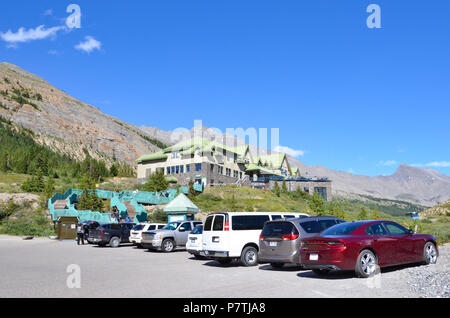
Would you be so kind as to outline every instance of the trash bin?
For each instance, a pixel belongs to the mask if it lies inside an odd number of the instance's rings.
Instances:
[[[79,221],[78,217],[59,217],[56,223],[56,230],[57,236],[59,240],[73,240],[77,238],[77,225]]]

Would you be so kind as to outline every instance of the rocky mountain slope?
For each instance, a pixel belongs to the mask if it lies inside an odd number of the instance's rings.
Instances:
[[[8,63],[0,63],[0,115],[20,125],[33,131],[38,142],[45,144],[56,150],[80,159],[84,157],[83,149],[86,148],[94,158],[109,161],[113,158],[130,164],[134,164],[135,159],[143,154],[159,150],[162,145],[159,141],[146,134],[137,127],[103,113],[99,109],[78,100],[51,85],[43,79],[16,66]]]
[[[435,206],[431,208],[424,211],[420,212],[420,217],[424,218],[426,217],[433,216],[446,215],[450,215],[450,200],[447,201],[441,204]]]

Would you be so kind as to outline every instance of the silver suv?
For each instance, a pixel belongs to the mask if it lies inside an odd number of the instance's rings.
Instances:
[[[178,221],[176,222],[171,222],[163,228],[159,230],[143,232],[142,235],[142,239],[141,243],[143,247],[149,250],[161,250],[168,253],[174,251],[176,247],[181,246],[183,247],[186,246],[188,236],[193,229],[198,225],[202,225],[204,223],[201,221]]]
[[[273,268],[281,268],[284,264],[289,263],[300,265],[300,247],[301,239],[308,237],[314,236],[326,229],[337,224],[343,223],[347,221],[334,217],[310,217],[304,218],[279,220],[266,222],[260,236],[259,247],[259,263],[270,263]]]

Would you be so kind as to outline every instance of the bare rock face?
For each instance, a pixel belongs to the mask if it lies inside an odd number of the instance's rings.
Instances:
[[[36,141],[49,146],[53,149],[79,159],[85,156],[83,149],[86,148],[92,157],[108,161],[112,158],[135,165],[135,159],[144,154],[160,150],[160,148],[151,142],[152,137],[135,126],[105,114],[98,109],[74,98],[54,87],[38,76],[29,73],[14,65],[7,63],[0,63],[0,115],[20,125],[33,131],[36,135]]]
[[[0,193],[0,204],[7,204],[12,200],[16,205],[20,205],[23,206],[24,204],[28,204],[34,208],[37,208],[39,205],[40,198],[38,195],[27,193]]]
[[[371,176],[355,175],[350,173],[334,170],[319,166],[308,166],[291,157],[289,161],[291,165],[299,167],[303,176],[325,176],[333,181],[332,188],[334,193],[340,195],[347,193],[351,193],[365,195],[369,195],[373,197],[404,201],[425,206],[432,206],[444,202],[450,198],[450,177],[431,169],[418,168],[402,164],[393,175],[387,176]]]

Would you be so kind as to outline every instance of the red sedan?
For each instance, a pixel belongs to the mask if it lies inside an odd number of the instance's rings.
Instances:
[[[416,234],[393,221],[358,221],[344,223],[331,227],[323,232],[318,236],[303,239],[301,244],[300,261],[305,268],[312,269],[319,274],[324,274],[332,270],[354,270],[359,277],[367,278],[374,274],[378,266],[383,267],[409,263],[422,262],[426,264],[435,264],[438,257],[438,247],[435,236],[424,234]]]

